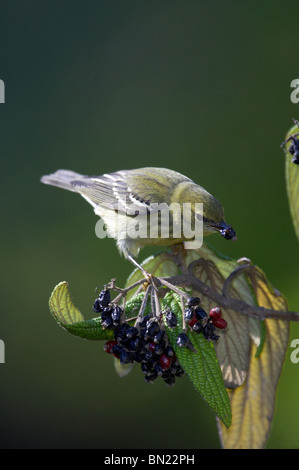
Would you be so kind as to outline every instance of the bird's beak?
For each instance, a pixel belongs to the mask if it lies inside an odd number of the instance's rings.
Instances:
[[[210,225],[224,237],[225,239],[230,240],[236,241],[237,239],[236,233],[232,227],[233,226],[227,225],[224,221],[220,221],[220,223],[216,224],[211,223]]]

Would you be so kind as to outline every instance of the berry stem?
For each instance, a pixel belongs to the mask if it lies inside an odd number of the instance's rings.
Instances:
[[[185,292],[169,282],[164,279],[166,278],[158,278],[159,282],[167,287],[171,290],[175,292],[182,297],[183,297],[188,300],[190,296]]]
[[[182,322],[183,332],[185,333],[187,329],[186,320],[184,312],[185,312],[185,307],[184,298],[181,294],[180,296],[182,309]]]
[[[156,289],[152,286],[151,287],[151,304],[152,308],[153,316],[157,318],[160,316],[160,304],[157,293]]]
[[[147,281],[146,279],[142,279],[134,283],[126,288],[122,288],[124,289],[118,287],[113,284],[111,287],[111,289],[116,291],[120,293],[119,294],[113,301],[113,302],[118,303],[122,297],[125,297],[128,292],[136,287],[137,287],[143,284],[143,283],[147,283]]]
[[[144,310],[145,310],[148,298],[151,289],[151,285],[148,285],[146,289],[145,295],[144,295],[140,309],[136,320],[135,326],[137,326],[143,316]]]

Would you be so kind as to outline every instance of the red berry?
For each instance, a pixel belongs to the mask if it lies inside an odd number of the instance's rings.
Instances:
[[[172,358],[164,354],[161,354],[159,358],[159,362],[162,369],[165,370],[169,369],[170,366],[172,362]]]
[[[149,342],[151,343],[148,343],[149,350],[152,352],[155,352],[156,344],[153,342]]]
[[[104,347],[104,351],[110,354],[114,352],[112,350],[113,348],[117,343],[117,341],[115,340],[110,340],[105,343],[103,349]]]
[[[214,320],[212,321],[215,327],[219,329],[225,329],[227,327],[227,323],[225,319],[224,318],[220,318],[216,320],[212,319]]]
[[[197,319],[194,313],[193,317],[188,323],[190,327],[191,329],[197,321]]]
[[[221,315],[222,317],[222,312],[220,308],[220,307],[217,306],[217,307],[212,308],[209,313],[209,316],[213,321],[216,320],[220,319]]]

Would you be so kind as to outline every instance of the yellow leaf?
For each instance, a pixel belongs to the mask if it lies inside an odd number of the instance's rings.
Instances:
[[[67,324],[71,324],[77,322],[84,321],[84,318],[80,311],[76,308],[72,301],[69,290],[67,281],[62,281],[55,287],[53,291],[49,300],[49,307],[52,314],[58,323]]]
[[[289,323],[282,320],[265,319],[266,337],[261,354],[255,358],[256,346],[251,339],[249,368],[246,380],[242,386],[229,392],[232,411],[232,425],[228,430],[218,421],[218,426],[223,447],[238,449],[253,449],[265,447],[274,413],[276,390],[284,359],[289,337]],[[286,301],[268,282],[260,269],[256,268],[250,278],[259,306],[281,310],[287,310]]]

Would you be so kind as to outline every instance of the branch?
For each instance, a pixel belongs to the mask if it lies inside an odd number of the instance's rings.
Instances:
[[[201,260],[195,260],[187,267],[182,264],[180,266],[184,274],[170,278],[160,278],[162,279],[170,284],[184,286],[194,289],[211,299],[220,306],[227,309],[231,309],[243,315],[248,315],[260,320],[268,318],[285,320],[286,321],[299,321],[299,312],[276,310],[257,306],[253,306],[242,301],[229,296],[229,291],[233,282],[237,276],[245,272],[250,273],[250,271],[254,269],[254,266],[248,265],[243,265],[235,269],[224,282],[222,294],[221,294],[194,276],[193,269],[199,264]]]

